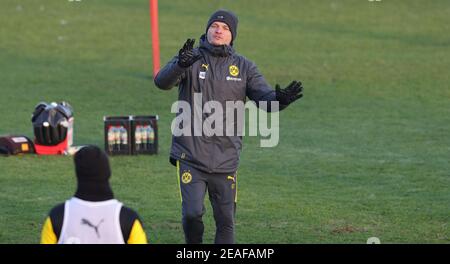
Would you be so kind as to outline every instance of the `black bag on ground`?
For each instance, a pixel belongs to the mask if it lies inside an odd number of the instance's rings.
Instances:
[[[35,150],[34,145],[30,138],[27,137],[22,135],[8,135],[4,136],[0,136],[0,154],[7,155],[15,155],[20,154],[35,153]]]

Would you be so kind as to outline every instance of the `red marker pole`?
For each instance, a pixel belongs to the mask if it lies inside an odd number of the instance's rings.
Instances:
[[[154,79],[160,69],[160,52],[159,43],[158,10],[158,1],[156,0],[150,0],[149,2],[151,26],[152,42],[153,67],[153,77]]]

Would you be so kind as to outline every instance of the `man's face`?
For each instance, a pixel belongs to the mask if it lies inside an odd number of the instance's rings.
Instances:
[[[207,34],[207,39],[209,43],[216,46],[223,45],[230,45],[230,44],[232,40],[232,35],[230,30],[227,24],[225,23],[216,21],[212,23],[208,29]]]

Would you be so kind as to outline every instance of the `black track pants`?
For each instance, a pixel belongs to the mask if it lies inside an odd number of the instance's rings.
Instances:
[[[177,161],[177,168],[181,194],[182,206],[182,220],[186,243],[191,244],[202,243],[203,239],[204,227],[202,217],[205,212],[204,199],[207,190],[213,210],[216,227],[215,244],[231,244],[235,242],[234,237],[234,223],[237,193],[237,173],[210,173],[204,172]]]

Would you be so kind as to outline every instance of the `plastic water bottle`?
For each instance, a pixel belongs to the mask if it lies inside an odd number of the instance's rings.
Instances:
[[[135,131],[135,147],[137,151],[139,151],[141,147],[140,144],[141,146],[142,140],[142,130],[140,125],[137,125]]]
[[[147,136],[146,130],[144,125],[142,125],[141,128],[141,146],[142,144],[141,148],[142,150],[146,150],[147,149],[147,145],[146,145],[148,138],[148,134]]]
[[[146,124],[145,127],[144,125],[142,129],[144,136],[145,134],[145,137],[143,141],[143,145],[146,150],[148,149],[149,136],[148,131],[148,127]]]
[[[114,149],[115,140],[114,127],[112,126],[110,126],[107,133],[108,147],[110,153],[112,153]]]
[[[147,143],[150,145],[154,144],[155,136],[154,130],[153,129],[151,125],[152,124],[150,124],[146,126],[146,131],[148,139]]]
[[[127,149],[126,148],[128,144],[128,135],[127,131],[124,126],[121,126],[120,129],[120,137],[121,143],[123,147],[123,149]]]
[[[119,151],[121,150],[120,143],[120,129],[119,127],[115,127],[114,129],[114,133],[115,145],[116,149]]]

